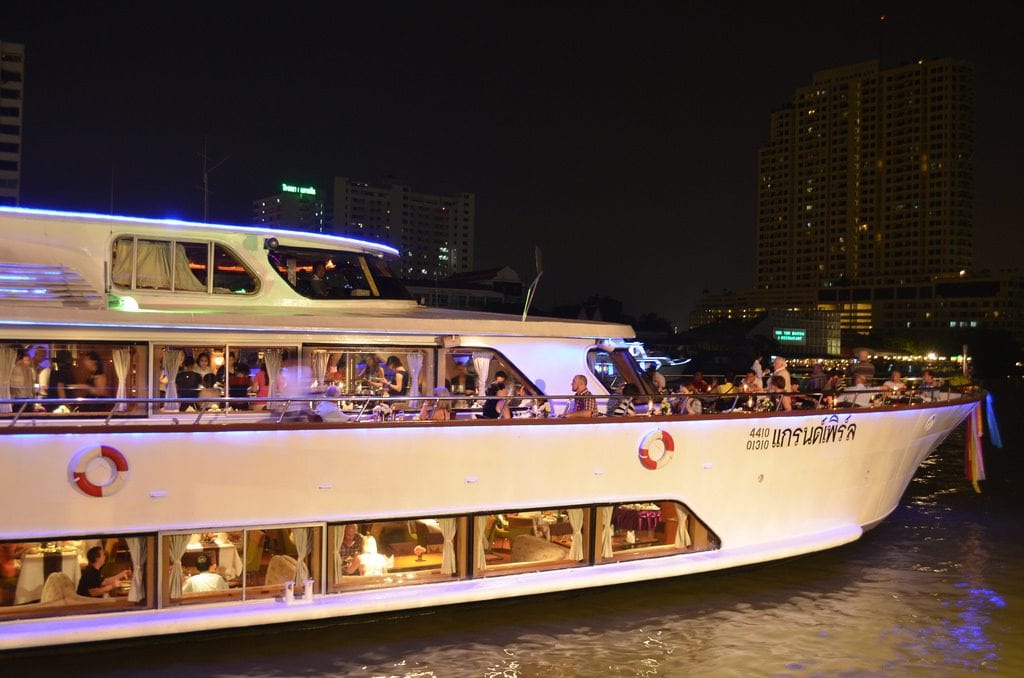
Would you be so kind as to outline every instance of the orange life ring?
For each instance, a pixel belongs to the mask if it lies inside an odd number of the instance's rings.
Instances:
[[[70,465],[74,484],[86,495],[94,497],[110,496],[118,492],[127,480],[129,470],[127,461],[123,454],[115,448],[104,445],[100,445],[86,448],[78,452],[72,459]],[[86,473],[90,462],[98,457],[105,460],[111,468],[111,477],[105,484],[97,485],[89,480]]]
[[[662,468],[670,462],[674,454],[674,442],[669,433],[661,430],[654,430],[645,435],[640,444],[638,454],[640,462],[645,469],[656,470]]]

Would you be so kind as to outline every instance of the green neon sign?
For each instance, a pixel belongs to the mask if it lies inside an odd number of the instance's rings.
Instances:
[[[779,343],[792,344],[798,344],[803,345],[806,341],[806,329],[800,329],[778,328],[774,330],[774,337]]]
[[[282,183],[281,188],[282,192],[295,193],[314,196],[316,195],[316,189],[311,186],[299,186]]]

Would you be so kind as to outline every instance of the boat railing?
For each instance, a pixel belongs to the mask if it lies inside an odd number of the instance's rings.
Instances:
[[[594,400],[597,404],[595,416],[606,418],[625,395],[555,395],[529,396],[433,395],[386,397],[377,395],[326,396],[320,393],[276,397],[156,398],[94,398],[0,399],[0,417],[8,418],[7,427],[61,421],[107,425],[143,420],[165,423],[200,425],[206,423],[255,422],[272,423],[349,423],[433,420],[437,408],[450,410],[449,420],[483,419],[485,401],[504,401],[512,418],[556,418],[567,415],[573,401]],[[794,410],[895,407],[953,401],[969,396],[978,389],[974,384],[948,385],[938,388],[909,388],[897,393],[881,388],[847,389],[830,392],[794,392],[780,393],[752,392],[736,389],[726,393],[663,393],[633,397],[635,416],[661,416],[694,414],[763,413],[783,410],[783,398],[788,397]]]

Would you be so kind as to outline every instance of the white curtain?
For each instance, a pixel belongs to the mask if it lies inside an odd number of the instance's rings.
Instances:
[[[479,396],[485,396],[486,389],[489,372],[489,364],[491,360],[491,354],[484,352],[473,352],[472,357],[473,364],[477,375],[477,388]]]
[[[17,357],[17,349],[13,347],[4,346],[0,348],[0,400],[11,399],[11,392],[10,388],[11,380],[11,376]],[[12,412],[12,404],[3,402],[0,406],[0,412]]]
[[[344,526],[335,526],[330,528],[332,561],[334,574],[332,581],[334,586],[341,583],[344,574],[343,559],[341,553],[341,549],[344,537]]]
[[[267,349],[264,353],[264,360],[267,368],[268,378],[268,397],[272,399],[278,396],[278,381],[281,371],[281,349],[273,348],[275,349]],[[273,408],[274,404],[268,404],[268,408]]]
[[[613,533],[612,522],[612,518],[614,510],[614,506],[600,506],[597,511],[598,519],[602,529],[601,550],[601,558],[605,559],[613,557],[612,539]]]
[[[130,349],[123,348],[121,349],[113,349],[112,354],[113,363],[118,382],[115,397],[123,401],[127,396],[127,377],[130,367]],[[117,411],[127,411],[127,403],[122,402],[117,405]]]
[[[131,238],[121,238],[115,242],[111,274],[111,279],[113,284],[127,287],[131,287],[131,281],[133,250],[133,242]]]
[[[677,533],[675,537],[674,545],[678,548],[690,546],[692,542],[688,533],[687,522],[688,524],[688,516],[681,505],[676,505],[675,509],[678,522]]]
[[[306,564],[306,560],[311,551],[311,528],[293,528],[291,531],[297,552],[295,582],[298,584],[302,584],[309,575],[308,568]]]
[[[145,592],[143,586],[143,582],[144,568],[147,556],[146,551],[146,539],[141,537],[128,537],[126,540],[132,564],[132,575],[128,598],[129,602],[139,602],[145,598]]]
[[[314,350],[311,356],[314,381],[313,387],[323,390],[325,386],[329,353],[325,350]]]
[[[139,240],[135,254],[136,262],[136,288],[170,289],[170,243]],[[130,270],[131,262],[128,256],[123,257],[119,247],[118,256],[119,261],[127,264],[129,270],[126,275],[130,281]],[[125,276],[124,272],[119,272],[114,275],[123,280]]]
[[[418,351],[408,353],[407,360],[409,367],[409,374],[408,376],[411,380],[411,385],[409,391],[410,397],[415,398],[420,395],[419,386],[419,380],[423,364],[423,357],[422,353]]]
[[[169,581],[169,594],[172,599],[180,598],[182,594],[182,589],[184,581],[181,559],[185,552],[191,536],[190,534],[185,534],[181,535],[173,535],[168,538],[169,544],[169,556],[171,565],[171,569]]]
[[[486,551],[490,545],[486,532],[490,516],[483,515],[474,517],[474,528],[476,535],[476,544],[474,551],[475,569],[478,571],[483,571],[487,569],[486,558]]]
[[[584,520],[584,510],[580,508],[574,508],[567,511],[568,517],[573,530],[572,539],[572,543],[568,557],[569,560],[582,561],[584,556],[582,529]]]
[[[456,564],[455,547],[453,542],[456,532],[457,522],[455,518],[440,518],[438,522],[444,541],[442,555],[441,574],[446,575],[456,574]]]
[[[178,411],[180,407],[180,403],[174,401],[177,396],[176,378],[178,370],[183,361],[184,353],[181,349],[165,348],[163,353],[162,366],[168,380],[166,387],[165,401],[163,409],[167,411]]]
[[[197,279],[190,266],[188,258],[183,245],[179,244],[176,247],[175,267],[174,272],[175,273],[174,286],[175,290],[200,291],[206,291],[208,286]]]

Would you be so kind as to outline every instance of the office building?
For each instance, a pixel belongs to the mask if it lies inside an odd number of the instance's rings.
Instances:
[[[24,46],[20,44],[0,41],[0,205],[20,205],[23,122],[23,105],[25,53]]]
[[[323,199],[319,197],[317,189],[312,186],[303,186],[282,182],[280,192],[254,201],[253,206],[253,220],[254,224],[270,225],[301,230],[320,232],[324,229],[326,222]]]
[[[473,254],[475,227],[475,196],[471,192],[452,195],[437,195],[415,192],[408,184],[395,180],[386,180],[381,188],[353,181],[345,177],[336,177],[334,181],[333,227],[336,233],[388,243],[401,251],[401,275],[408,278],[443,277],[473,270]]]

